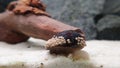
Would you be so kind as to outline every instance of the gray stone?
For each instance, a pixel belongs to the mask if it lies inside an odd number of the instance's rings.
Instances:
[[[103,11],[104,14],[113,13],[119,13],[120,15],[120,0],[106,0]]]
[[[106,0],[42,0],[45,4],[46,2],[47,8],[47,10],[53,17],[54,18],[61,21],[66,23],[67,24],[81,28],[81,30],[83,30],[84,31],[86,35],[86,39],[95,39],[96,35],[96,28],[94,22],[93,17],[101,12],[103,8],[104,2]]]
[[[108,15],[104,17],[100,20],[99,21],[97,24],[98,35],[97,38],[99,39],[103,39],[116,40],[120,40],[120,16],[110,15]]]
[[[42,0],[47,6],[47,10],[51,15],[56,16],[57,16],[58,19],[62,14],[62,13],[66,12],[67,13],[74,13],[78,15],[81,14],[79,15],[87,14],[94,15],[98,14],[102,11],[104,3],[105,0]]]

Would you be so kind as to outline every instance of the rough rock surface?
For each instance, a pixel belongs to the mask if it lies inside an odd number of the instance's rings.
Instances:
[[[119,13],[120,15],[120,0],[106,0],[106,2],[104,6],[103,12],[104,14],[113,13]]]
[[[95,21],[99,21],[97,23],[97,28],[98,32],[97,39],[103,39],[116,40],[120,40],[120,35],[119,37],[120,33],[120,0],[106,0],[104,6],[103,11],[102,11],[100,16],[99,14],[97,19],[96,17],[97,20]]]
[[[120,40],[120,35],[119,37],[120,33],[120,17],[115,15],[108,15],[106,16],[100,20],[97,24],[98,34],[97,38],[99,39],[103,39],[116,40]]]

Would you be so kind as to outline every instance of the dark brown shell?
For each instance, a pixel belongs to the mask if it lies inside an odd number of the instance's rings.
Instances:
[[[46,45],[46,48],[51,51],[49,52],[52,54],[62,54],[67,55],[76,51],[76,50],[80,50],[80,49],[84,48],[85,45],[86,47],[85,40],[80,34],[80,33],[73,30],[66,30],[68,31],[64,31],[57,34],[51,39],[49,40],[48,41]],[[60,38],[61,40],[61,37],[65,39],[63,41],[59,40]],[[82,38],[79,40],[75,39],[77,38]]]

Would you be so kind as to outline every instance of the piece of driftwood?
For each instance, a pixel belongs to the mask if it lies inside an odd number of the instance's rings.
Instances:
[[[84,38],[84,35],[82,31],[78,28],[68,25],[65,24],[59,21],[53,19],[48,15],[49,14],[44,11],[46,10],[41,7],[36,7],[37,6],[33,4],[37,2],[39,1],[35,0],[36,2],[32,2],[34,3],[29,5],[28,6],[29,2],[27,5],[22,3],[21,5],[21,2],[22,0],[20,1],[19,2],[15,2],[11,3],[8,7],[8,10],[7,10],[3,13],[0,14],[0,41],[4,41],[10,43],[17,43],[21,42],[26,41],[30,38],[29,37],[39,38],[42,39],[47,40],[57,33],[67,30],[73,30],[78,31]],[[35,1],[33,0],[23,0],[23,1]],[[38,5],[39,6],[39,3],[41,5],[39,2]],[[16,7],[17,5],[17,9]],[[43,9],[40,9],[41,8]]]

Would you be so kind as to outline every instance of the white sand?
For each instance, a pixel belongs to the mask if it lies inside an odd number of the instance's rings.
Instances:
[[[81,51],[79,53],[77,57],[77,58],[73,56],[74,57],[68,57],[60,56],[50,55],[48,50],[45,50],[44,45],[45,45],[45,41],[41,40],[39,40],[31,38],[28,42],[21,43],[13,45],[2,42],[0,42],[0,68],[120,68],[120,41],[99,41],[95,40],[91,41],[87,41],[87,46]]]

